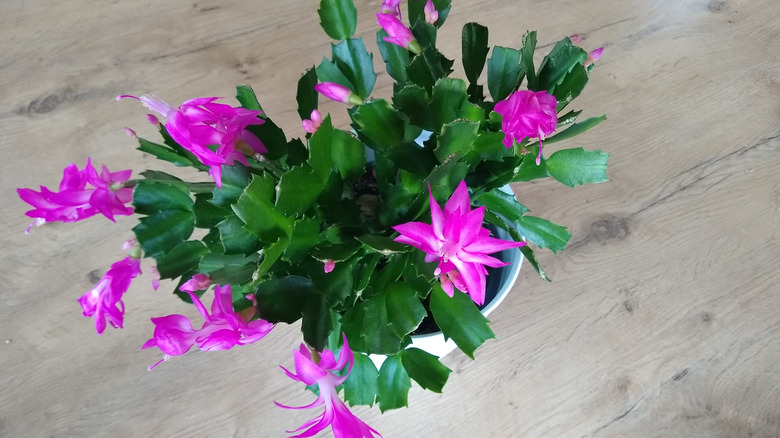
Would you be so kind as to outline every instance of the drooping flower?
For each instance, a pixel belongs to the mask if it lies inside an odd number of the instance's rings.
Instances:
[[[435,6],[432,1],[433,0],[428,0],[424,8],[425,19],[428,24],[434,25],[437,20],[439,16],[438,12],[435,8]]]
[[[97,334],[102,334],[106,327],[106,320],[115,328],[122,328],[123,323],[124,307],[122,297],[129,287],[132,279],[141,274],[140,260],[132,257],[127,257],[122,260],[114,263],[96,286],[78,299],[85,317],[94,317]]]
[[[339,397],[336,387],[345,381],[352,369],[354,358],[352,350],[348,346],[346,336],[344,336],[344,343],[337,361],[332,351],[328,350],[313,355],[311,351],[303,344],[293,354],[296,374],[291,372],[285,368],[281,367],[285,374],[294,380],[302,382],[308,385],[318,385],[319,395],[315,401],[310,404],[299,407],[291,407],[275,402],[277,406],[288,409],[307,409],[324,405],[323,413],[289,433],[303,432],[290,438],[312,437],[330,425],[335,438],[373,438],[377,436],[382,437],[379,433],[354,415]],[[341,370],[348,365],[348,370],[343,377],[336,374],[335,371]]]
[[[383,38],[386,42],[400,46],[416,54],[420,54],[422,52],[422,48],[412,33],[395,15],[384,13],[377,13],[377,23],[384,29],[388,36]]]
[[[439,277],[443,289],[449,296],[453,296],[453,287],[468,294],[478,306],[484,303],[487,271],[484,266],[499,267],[509,264],[488,255],[502,250],[524,246],[525,242],[508,241],[490,237],[490,230],[482,227],[485,206],[472,210],[466,184],[462,180],[442,209],[430,193],[431,224],[420,222],[411,222],[391,227],[401,234],[394,240],[416,247],[426,253],[425,262],[437,261],[438,265],[434,273]]]
[[[395,16],[400,18],[401,14],[401,10],[400,6],[401,0],[383,0],[381,6],[381,13],[392,14]]]
[[[542,140],[554,131],[557,125],[556,98],[545,91],[536,92],[528,90],[520,90],[513,93],[506,99],[496,104],[493,110],[503,116],[502,129],[505,135],[503,143],[508,149],[513,146],[514,141],[521,142],[526,138],[539,137],[539,150],[536,160],[536,165],[540,164],[542,149]]]
[[[210,277],[204,274],[199,273],[194,275],[191,279],[185,282],[180,288],[181,291],[188,292],[195,292],[201,290],[206,290],[210,285]]]
[[[328,98],[332,100],[346,104],[359,105],[362,103],[362,99],[348,88],[337,83],[329,82],[323,82],[314,86],[315,91],[316,91]]]
[[[150,319],[155,326],[153,337],[143,344],[142,349],[154,347],[158,347],[164,354],[163,359],[150,366],[150,370],[165,360],[171,357],[185,354],[192,346],[196,344],[201,351],[226,350],[238,345],[245,345],[253,343],[261,339],[270,332],[274,325],[264,320],[260,319],[248,322],[238,313],[233,310],[231,285],[227,284],[223,286],[216,285],[210,315],[196,294],[188,291],[194,305],[205,321],[200,329],[195,330],[187,317],[176,314]]]
[[[114,215],[129,215],[133,214],[133,208],[128,205],[132,199],[132,188],[123,186],[131,174],[131,170],[124,170],[111,173],[105,165],[99,175],[88,157],[84,170],[79,170],[75,164],[71,164],[65,168],[58,192],[53,192],[42,185],[39,192],[31,189],[19,188],[17,192],[22,200],[36,208],[25,213],[28,217],[38,218],[36,224],[42,220],[46,222],[75,222],[92,216],[99,213],[114,221]]]
[[[302,127],[307,133],[314,134],[321,125],[323,120],[321,113],[316,109],[311,112],[310,119],[306,119],[302,120]]]
[[[216,102],[217,97],[198,98],[186,101],[176,110],[165,102],[148,95],[135,96],[127,95],[119,95],[116,100],[128,97],[139,100],[148,108],[166,117],[165,127],[172,138],[183,147],[194,154],[203,164],[210,167],[209,171],[217,186],[221,188],[221,165],[233,165],[237,161],[248,165],[245,155],[240,151],[241,143],[248,145],[254,152],[262,154],[267,152],[260,139],[246,129],[249,125],[259,125],[265,122],[257,116],[263,111],[249,110],[239,107],[234,107]]]

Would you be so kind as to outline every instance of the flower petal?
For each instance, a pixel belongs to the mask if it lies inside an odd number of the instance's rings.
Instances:
[[[408,244],[422,250],[427,253],[438,253],[441,243],[436,237],[431,225],[420,222],[410,222],[398,225],[391,227],[402,235],[397,237],[393,240],[403,243]]]
[[[452,263],[456,265],[459,273],[467,289],[467,291],[472,300],[478,305],[484,304],[485,294],[486,280],[483,267],[479,264],[465,262],[453,257]]]
[[[306,357],[298,351],[294,351],[294,359],[296,374],[300,380],[309,385],[314,385],[321,379],[327,375],[327,372],[314,363],[310,358]]]
[[[467,187],[465,181],[461,181],[445,205],[444,212],[448,215],[456,214],[463,215],[467,214],[472,209]]]

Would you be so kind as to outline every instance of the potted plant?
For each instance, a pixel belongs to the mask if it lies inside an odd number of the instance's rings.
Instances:
[[[394,80],[391,97],[371,97],[376,77],[373,60],[360,38],[353,38],[358,13],[351,0],[321,0],[318,11],[325,33],[334,40],[331,56],[302,74],[296,96],[303,129],[290,138],[265,114],[250,86],[237,86],[236,105],[211,97],[191,99],[176,107],[149,95],[117,97],[136,99],[153,112],[146,118],[160,130],[158,141],[136,137],[139,150],[161,160],[159,170],[147,169],[131,180],[131,171],[97,170],[88,159],[84,169],[72,164],[66,167],[58,191],[18,189],[20,197],[35,208],[27,212],[37,226],[54,221],[73,222],[100,214],[111,220],[118,215],[136,215],[135,238],[126,244],[127,257],[113,264],[96,286],[79,298],[84,315],[93,319],[98,335],[109,325],[121,329],[124,316],[123,294],[141,271],[141,258],[148,258],[155,290],[161,278],[176,280],[175,295],[196,307],[203,320],[192,320],[178,314],[154,316],[145,348],[158,349],[163,357],[149,368],[196,348],[207,352],[260,342],[279,323],[300,323],[303,343],[293,354],[293,368],[283,373],[312,387],[317,397],[309,407],[324,405],[324,412],[291,433],[310,437],[330,425],[338,437],[372,437],[380,434],[353,415],[345,404],[378,404],[382,411],[405,406],[412,379],[424,388],[440,393],[451,371],[434,355],[409,344],[425,319],[470,357],[493,333],[477,305],[484,305],[487,280],[502,276],[491,271],[509,264],[496,254],[519,251],[544,280],[549,280],[534,256],[533,246],[559,252],[571,238],[565,227],[531,215],[505,186],[549,176],[569,186],[606,181],[607,153],[572,148],[545,154],[546,145],[570,138],[602,122],[604,115],[577,122],[580,111],[566,109],[584,88],[602,49],[589,53],[577,46],[578,36],[563,38],[535,65],[536,33],[527,32],[519,49],[488,45],[488,28],[472,22],[462,27],[462,63],[465,79],[450,77],[454,62],[436,48],[437,29],[445,22],[452,0],[410,0],[404,15],[399,0],[385,0],[377,14],[377,44],[387,72]],[[351,126],[336,126],[317,110],[319,95],[345,103]],[[174,175],[174,166],[196,168],[205,177],[189,182]],[[368,355],[385,356],[378,368]]]

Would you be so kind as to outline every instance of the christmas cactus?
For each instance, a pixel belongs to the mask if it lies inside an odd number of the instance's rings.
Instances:
[[[158,170],[146,169],[133,179],[130,170],[97,172],[89,160],[81,171],[74,163],[65,168],[59,191],[18,189],[20,197],[35,208],[27,213],[39,225],[55,221],[72,222],[95,216],[135,215],[134,239],[125,244],[129,254],[114,264],[99,284],[79,299],[84,316],[93,318],[98,335],[109,325],[121,329],[124,316],[123,294],[141,270],[141,258],[150,259],[155,285],[163,278],[177,281],[173,294],[196,307],[202,322],[179,315],[153,315],[145,348],[158,349],[164,360],[187,354],[194,347],[207,352],[262,342],[276,324],[300,324],[304,344],[293,353],[294,373],[285,368],[284,374],[315,389],[316,399],[309,407],[324,406],[324,412],[292,433],[305,438],[331,426],[336,437],[372,437],[380,434],[352,414],[346,405],[377,404],[382,411],[406,406],[412,379],[425,389],[441,392],[451,371],[435,356],[409,344],[427,317],[468,356],[494,335],[477,305],[484,305],[488,270],[507,265],[495,255],[504,250],[520,251],[542,278],[548,280],[534,254],[534,248],[562,251],[571,237],[566,228],[528,213],[528,209],[500,187],[550,176],[568,186],[606,181],[607,153],[579,148],[559,149],[548,155],[549,145],[584,132],[604,120],[604,115],[579,121],[580,111],[566,109],[583,90],[601,52],[580,49],[578,36],[562,38],[535,66],[536,32],[526,32],[520,48],[488,47],[488,28],[473,22],[462,28],[462,65],[466,79],[451,77],[454,61],[437,49],[437,32],[448,16],[451,0],[409,0],[404,14],[399,1],[384,1],[376,14],[377,44],[387,73],[394,81],[391,97],[372,96],[376,76],[373,56],[354,34],[358,15],[352,0],[321,0],[318,11],[324,31],[334,41],[331,56],[302,74],[295,97],[303,127],[290,138],[266,115],[250,86],[237,86],[236,104],[213,97],[195,98],[175,106],[147,95],[117,97],[128,105],[135,99],[152,111],[146,118],[159,128],[160,140],[137,138],[139,150],[161,160]],[[340,127],[318,111],[319,95],[343,103],[352,124]],[[176,177],[174,166],[194,168],[205,173],[197,182]],[[379,369],[368,355],[386,356]]]

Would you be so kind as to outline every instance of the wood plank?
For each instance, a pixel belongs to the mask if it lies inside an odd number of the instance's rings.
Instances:
[[[584,94],[574,103],[589,116],[607,113],[609,120],[576,140],[548,146],[545,153],[576,146],[611,152],[609,183],[569,189],[547,180],[513,185],[520,199],[538,215],[569,226],[575,238],[564,254],[539,253],[553,283],[542,282],[525,266],[511,295],[491,317],[497,338],[478,350],[476,362],[456,352],[443,359],[454,371],[443,395],[411,389],[410,408],[386,413],[361,407],[354,411],[386,436],[481,437],[780,437],[780,276],[776,267],[780,253],[780,3],[772,0],[739,0],[547,2],[456,1],[440,38],[443,52],[458,58],[461,25],[472,20],[490,26],[490,44],[518,46],[526,29],[539,29],[539,45],[548,48],[563,35],[583,33],[585,48],[607,47]],[[75,301],[123,254],[120,248],[134,222],[129,219],[46,225],[24,236],[26,207],[11,188],[56,185],[67,162],[82,165],[87,157],[116,169],[158,166],[151,157],[138,154],[122,129],[128,125],[145,137],[155,135],[137,102],[112,100],[116,95],[150,93],[173,104],[197,95],[233,96],[235,84],[248,83],[257,91],[264,109],[289,133],[300,129],[293,98],[298,75],[330,52],[312,2],[297,0],[251,4],[234,0],[186,2],[113,2],[9,0],[0,4],[0,135],[2,199],[0,218],[0,362],[0,436],[281,436],[314,415],[275,408],[273,400],[292,405],[308,403],[313,397],[284,377],[277,365],[291,366],[290,354],[300,341],[296,327],[279,327],[261,343],[218,353],[194,352],[145,371],[160,355],[139,347],[151,334],[150,316],[193,311],[169,296],[170,282],[153,293],[147,272],[128,291],[125,327],[97,337]],[[376,54],[373,13],[380,1],[360,0],[358,34]],[[348,123],[341,105],[324,104],[341,127]],[[390,78],[380,73],[374,95],[390,95]]]

